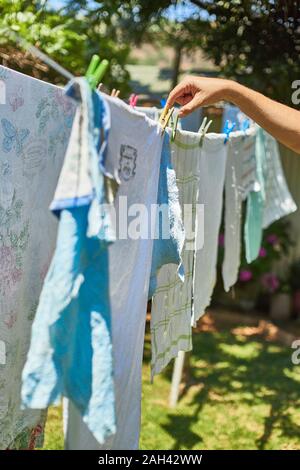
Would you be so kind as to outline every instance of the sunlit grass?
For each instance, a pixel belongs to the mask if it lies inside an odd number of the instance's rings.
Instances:
[[[168,406],[172,367],[168,367],[166,371],[155,378],[154,385],[150,383],[149,363],[150,353],[149,343],[146,344],[143,372],[142,424],[140,448],[148,449],[300,449],[300,366],[293,366],[291,362],[291,350],[276,344],[262,341],[258,338],[245,338],[227,331],[213,333],[202,332],[194,336],[194,347],[187,376],[188,380],[176,409],[172,411]],[[59,409],[51,409],[46,432],[45,449],[59,449],[63,447],[61,427],[61,414]]]

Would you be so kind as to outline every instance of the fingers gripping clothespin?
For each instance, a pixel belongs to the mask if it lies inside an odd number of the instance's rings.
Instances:
[[[162,126],[163,133],[164,132],[172,115],[174,111],[174,107],[173,107],[169,109],[166,106],[163,110],[159,119],[159,122]]]
[[[227,134],[225,135],[224,144],[226,144],[228,142],[230,134],[236,125],[236,123],[234,122],[231,123],[229,120],[226,120],[223,130],[223,133]]]
[[[202,122],[198,131],[199,135],[200,133],[200,138],[199,145],[200,147],[203,145],[203,141],[206,134],[208,130],[212,123],[212,120],[210,120],[207,124],[207,117],[205,116]]]

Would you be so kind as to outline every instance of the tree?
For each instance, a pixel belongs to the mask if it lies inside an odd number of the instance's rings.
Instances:
[[[258,90],[276,99],[291,105],[292,82],[300,78],[300,0],[277,1],[261,0],[235,0],[229,1],[221,0],[217,1],[207,0],[180,1],[168,0],[134,0],[124,1],[114,0],[97,2],[95,7],[101,14],[109,8],[115,15],[119,16],[125,37],[136,43],[146,40],[153,25],[163,25],[163,21],[170,6],[179,5],[193,6],[190,18],[179,21],[181,30],[190,33],[188,44],[201,47],[205,53],[220,69],[220,73],[227,77],[237,79],[241,82]],[[175,33],[174,40],[179,38]],[[189,27],[192,19],[192,28]],[[83,4],[87,2],[75,2]]]
[[[35,57],[18,46],[15,41],[12,30],[31,43],[35,45],[75,75],[84,75],[92,54],[97,53],[103,58],[107,58],[110,62],[110,69],[105,78],[105,82],[108,87],[118,87],[124,94],[129,91],[128,82],[129,76],[125,69],[130,46],[119,42],[116,33],[112,33],[112,24],[108,35],[107,30],[108,26],[104,22],[98,23],[92,21],[91,17],[83,11],[81,12],[72,11],[67,8],[63,7],[58,10],[53,7],[53,3],[46,0],[42,1],[14,0],[1,0],[0,11],[0,55],[5,65],[32,75],[38,78],[56,83],[64,83],[65,79]],[[118,25],[113,26],[116,30]]]
[[[181,60],[184,52],[190,54],[200,47],[196,44],[194,38],[194,29],[196,34],[198,34],[199,23],[191,18],[183,23],[176,21],[171,21],[163,16],[159,21],[154,24],[148,29],[147,36],[147,40],[160,46],[167,46],[174,49],[174,57],[172,75],[172,89],[177,83],[180,72]]]
[[[200,7],[205,8],[211,20],[206,30],[202,46],[208,57],[214,60],[224,75],[231,78],[236,78],[241,82],[258,90],[276,99],[291,105],[292,82],[300,77],[300,1],[279,1],[273,2],[265,0],[237,0],[232,2],[220,1],[211,3],[206,1],[197,1]]]
[[[230,1],[194,0],[104,0],[100,1],[80,0],[65,0],[65,5],[58,11],[52,7],[53,1],[1,0],[0,15],[0,54],[8,56],[8,65],[19,57],[14,43],[10,41],[8,35],[10,28],[17,30],[75,74],[83,74],[93,53],[97,52],[111,60],[111,68],[106,78],[107,85],[120,88],[123,94],[128,91],[128,75],[126,68],[130,47],[139,44],[143,41],[156,41],[158,47],[166,43],[173,45],[176,50],[173,81],[176,82],[180,65],[180,55],[183,50],[188,51],[201,47],[207,57],[217,65],[222,75],[233,78],[278,100],[291,105],[292,82],[300,78],[300,0],[234,0]],[[173,22],[167,13],[171,6],[186,6],[190,14]],[[32,66],[35,73],[56,82],[62,79],[50,71],[43,73],[41,64],[31,58]]]

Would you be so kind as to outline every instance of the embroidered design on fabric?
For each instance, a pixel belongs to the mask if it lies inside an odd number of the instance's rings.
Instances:
[[[47,96],[41,99],[38,104],[35,116],[38,120],[38,133],[41,137],[50,123],[54,124],[54,129],[53,129],[49,135],[49,141],[48,148],[49,156],[55,157],[57,153],[57,145],[64,145],[68,139],[73,120],[75,106],[72,102],[70,98],[66,97],[61,89],[50,89]],[[55,127],[55,125],[58,120],[58,123]]]
[[[18,232],[12,228],[14,224],[21,216],[21,210],[23,206],[23,201],[16,199],[15,194],[14,193],[12,204],[6,209],[0,206],[0,224],[3,230],[0,234],[0,263],[1,267],[0,274],[0,291],[1,295],[7,294],[11,291],[13,291],[20,280],[21,280],[23,272],[23,255],[24,251],[27,246],[29,238],[29,221],[25,222],[22,228]]]
[[[17,319],[17,316],[16,312],[11,312],[4,316],[3,322],[6,326],[7,328],[11,329],[14,325]]]
[[[120,178],[126,181],[130,180],[131,179],[135,176],[136,172],[137,149],[129,145],[122,144],[120,148],[119,172]]]
[[[39,138],[34,138],[29,141],[27,145],[25,145],[22,154],[23,169],[23,173],[27,178],[31,179],[37,174],[45,169],[46,163],[46,157],[47,153],[45,149],[47,149],[47,143],[45,139]]]
[[[24,128],[20,129],[16,127],[6,118],[1,119],[2,128],[4,133],[4,137],[2,143],[2,148],[5,152],[9,152],[15,148],[16,154],[20,154],[23,148],[23,144],[25,140],[26,140],[30,133],[29,129]]]
[[[0,187],[0,206],[1,206],[5,208],[11,205],[13,199],[14,193],[14,187],[11,180],[12,180],[12,169],[10,163],[7,161],[2,161],[4,162],[0,162],[0,178],[1,182]]]
[[[16,89],[14,92],[10,93],[8,98],[9,104],[13,112],[16,112],[18,109],[19,108],[24,105],[24,94],[23,87],[21,86],[17,88]]]

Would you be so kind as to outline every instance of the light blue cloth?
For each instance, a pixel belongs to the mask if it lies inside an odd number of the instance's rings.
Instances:
[[[263,217],[265,198],[265,185],[263,171],[266,157],[265,150],[265,146],[263,130],[259,127],[256,137],[255,149],[256,167],[257,190],[250,192],[247,198],[247,202],[246,217],[244,229],[244,235],[246,258],[247,262],[250,263],[258,257],[262,241],[263,231]]]
[[[165,132],[162,150],[160,171],[158,188],[157,205],[161,212],[158,213],[156,230],[157,238],[154,239],[153,246],[151,271],[148,298],[150,299],[154,294],[157,283],[157,274],[160,268],[166,264],[174,264],[178,265],[178,275],[182,282],[184,281],[184,271],[181,258],[181,254],[184,244],[185,236],[180,207],[178,190],[176,180],[176,174],[171,162],[170,138],[167,132]]]
[[[235,123],[235,130],[244,130],[244,123],[249,120],[249,123],[253,122],[237,107],[233,105],[229,104],[225,104],[224,106],[222,118],[222,128],[224,128],[226,121],[229,121],[229,123]]]
[[[59,216],[59,225],[56,250],[44,284],[32,331],[31,345],[23,372],[22,402],[25,407],[36,408],[45,408],[52,403],[57,403],[62,395],[69,398],[75,405],[81,414],[84,421],[99,443],[103,443],[107,437],[116,432],[115,419],[110,305],[109,298],[108,261],[108,243],[113,240],[113,231],[109,219],[101,209],[100,203],[106,202],[106,177],[103,171],[105,141],[100,136],[107,137],[109,121],[103,101],[99,94],[90,90],[84,79],[79,79],[68,88],[70,95],[74,93],[79,101],[77,121],[75,117],[69,146],[64,164],[68,171],[62,171],[57,194],[63,194],[65,187],[75,175],[80,162],[86,157],[87,168],[83,168],[82,172],[91,175],[90,187],[92,191],[81,198],[75,186],[70,185],[66,193],[68,197],[54,200],[51,206]],[[73,159],[70,166],[69,158]]]

